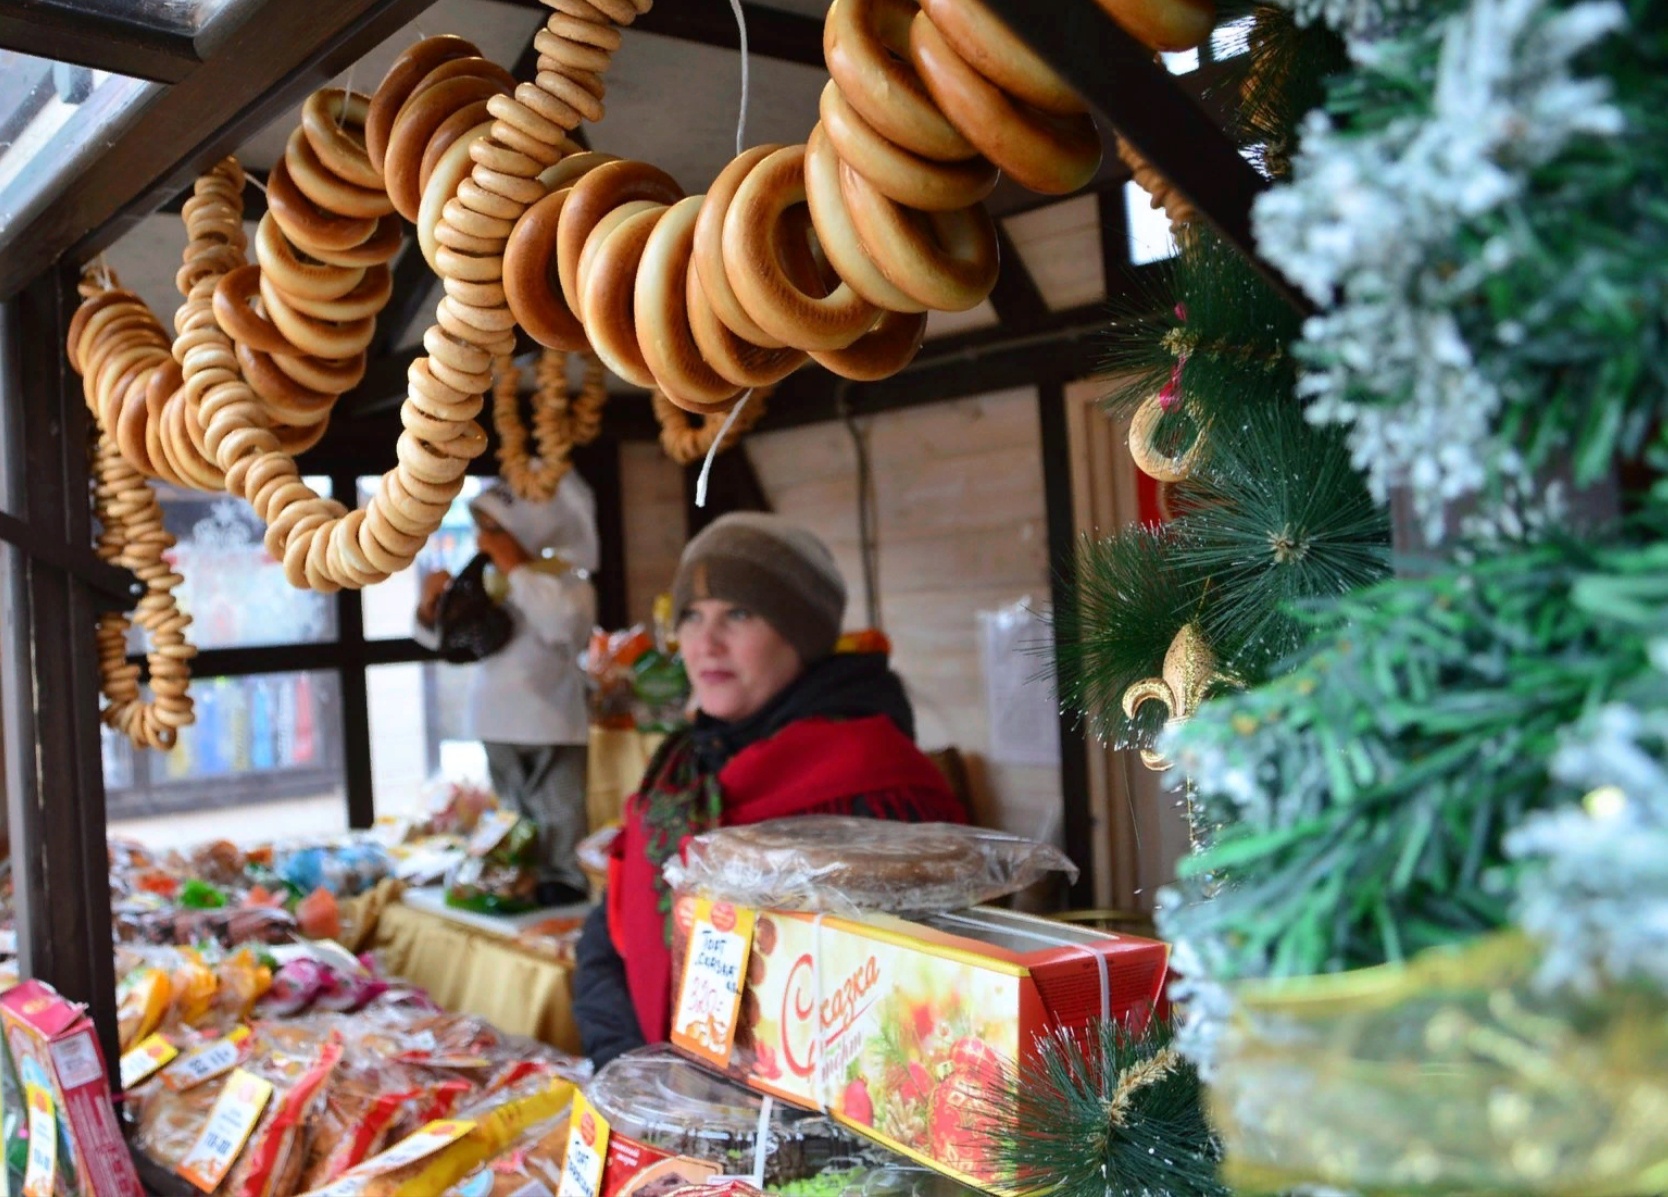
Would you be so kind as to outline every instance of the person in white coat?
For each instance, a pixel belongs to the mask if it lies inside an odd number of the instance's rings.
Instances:
[[[596,596],[589,577],[599,565],[594,493],[576,473],[569,471],[551,500],[541,503],[522,501],[501,481],[470,502],[479,550],[489,555],[502,587],[493,592],[514,620],[514,634],[501,650],[468,666],[470,733],[483,741],[493,790],[507,803],[539,827],[543,855],[539,897],[544,906],[586,901],[589,891],[574,849],[587,830],[585,783],[589,723],[585,681],[579,660],[596,620]],[[452,575],[442,571],[425,578],[414,636],[431,649],[439,643],[434,619],[439,598]]]

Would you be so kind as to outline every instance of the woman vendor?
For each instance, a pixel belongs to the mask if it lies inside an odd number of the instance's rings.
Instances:
[[[811,533],[775,515],[738,512],[715,521],[685,548],[674,584],[680,646],[699,712],[692,727],[669,738],[648,766],[639,792],[628,800],[615,846],[606,901],[588,918],[578,949],[573,1006],[586,1055],[599,1067],[631,1048],[668,1039],[671,1010],[670,896],[660,869],[695,833],[800,814],[838,814],[913,821],[965,822],[965,812],[932,762],[914,745],[914,718],[900,681],[881,654],[833,654],[846,604],[846,588],[828,548]]]

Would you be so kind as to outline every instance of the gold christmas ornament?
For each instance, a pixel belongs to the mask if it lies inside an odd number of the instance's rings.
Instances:
[[[1185,450],[1175,454],[1165,454],[1153,445],[1153,435],[1160,419],[1165,414],[1161,395],[1154,394],[1142,403],[1132,418],[1128,439],[1129,449],[1136,466],[1149,476],[1161,483],[1173,483],[1185,480],[1194,468],[1205,443],[1204,429],[1200,430]]]
[[[1122,697],[1122,709],[1127,718],[1134,719],[1139,708],[1150,700],[1160,702],[1167,710],[1167,722],[1174,723],[1189,718],[1208,694],[1211,685],[1226,678],[1218,669],[1218,660],[1194,623],[1188,623],[1175,635],[1166,653],[1161,676],[1141,680],[1127,688]],[[1168,769],[1171,763],[1162,754],[1150,749],[1142,749],[1141,756],[1144,764],[1155,771]]]

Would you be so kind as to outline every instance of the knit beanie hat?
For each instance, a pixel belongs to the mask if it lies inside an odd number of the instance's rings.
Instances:
[[[803,662],[812,663],[831,653],[840,633],[847,596],[845,583],[827,546],[815,534],[772,513],[738,512],[719,517],[686,546],[673,586],[674,609],[679,616],[698,600],[717,599],[741,605],[763,618],[796,649]]]

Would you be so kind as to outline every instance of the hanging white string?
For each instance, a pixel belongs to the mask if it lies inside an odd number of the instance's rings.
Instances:
[[[732,426],[753,393],[752,387],[744,392],[725,418],[718,435],[710,446],[697,481],[695,502],[697,507],[705,508],[708,482],[714,459],[725,443]]]
[[[741,64],[741,87],[740,104],[736,137],[736,153],[739,157],[745,150],[745,133],[749,103],[750,81],[750,60],[746,20],[740,0],[731,0],[731,5],[739,31]]]
[[[344,89],[344,100],[340,107],[336,120],[338,131],[344,130],[349,107],[348,100],[353,94],[353,84],[358,64],[357,60],[349,70]]]
[[[246,182],[254,186],[261,192],[263,196],[267,196],[267,187],[264,181],[252,173],[245,173]]]
[[[750,59],[746,19],[740,0],[730,0],[739,33],[741,67],[741,89],[736,136],[736,153],[739,157],[746,149],[746,127],[750,94]],[[731,428],[753,393],[750,388],[745,391],[726,417],[718,435],[709,448],[697,481],[695,502],[697,507],[705,508],[710,472],[716,455],[724,445]]]
[[[114,290],[114,282],[105,253],[101,251],[97,259],[96,270],[102,289],[107,290]]]

